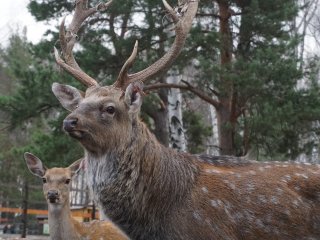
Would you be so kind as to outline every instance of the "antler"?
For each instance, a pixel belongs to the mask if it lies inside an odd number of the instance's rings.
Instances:
[[[59,37],[63,59],[59,56],[58,49],[54,48],[56,62],[60,66],[67,72],[88,87],[98,85],[97,81],[85,73],[79,66],[75,60],[72,51],[75,43],[77,39],[77,33],[83,22],[90,16],[96,12],[104,10],[108,8],[112,1],[112,0],[106,3],[100,3],[94,7],[88,9],[88,0],[76,0],[76,5],[74,14],[71,22],[66,33],[64,28],[65,22],[65,17],[60,26],[59,33]]]
[[[152,78],[160,72],[168,69],[172,64],[182,50],[188,33],[191,27],[193,19],[196,13],[198,6],[198,0],[188,0],[178,7],[183,10],[178,15],[166,1],[167,0],[162,0],[165,7],[175,24],[175,30],[176,36],[173,44],[166,54],[161,58],[157,61],[145,69],[139,72],[131,74],[128,74],[128,70],[132,65],[137,54],[138,43],[136,41],[133,51],[131,55],[122,68],[116,81],[113,86],[121,88],[124,88],[130,83],[138,80],[142,82]]]

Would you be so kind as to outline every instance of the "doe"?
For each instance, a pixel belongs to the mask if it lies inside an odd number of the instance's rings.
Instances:
[[[43,192],[48,204],[48,217],[51,240],[81,240],[85,239],[96,240],[127,240],[128,238],[115,226],[109,221],[93,221],[89,223],[82,223],[74,219],[71,214],[69,201],[70,189],[70,183],[72,178],[81,168],[81,163],[82,159],[80,159],[66,168],[55,168],[47,169],[39,158],[30,153],[26,152],[24,156],[27,165],[30,172],[43,180]]]

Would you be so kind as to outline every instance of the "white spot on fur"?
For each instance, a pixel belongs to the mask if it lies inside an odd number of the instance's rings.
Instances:
[[[229,187],[233,190],[237,189],[236,188],[235,184],[231,183],[229,183]]]
[[[276,190],[278,194],[278,195],[282,195],[284,191],[282,190],[284,189],[278,188]]]
[[[223,180],[224,183],[228,184],[230,182],[227,180]]]
[[[299,206],[299,201],[297,200],[293,200],[293,204],[296,206]]]
[[[289,181],[291,180],[291,176],[289,175],[285,175],[284,178]]]
[[[202,219],[200,213],[198,211],[194,211],[193,214],[193,216],[196,220],[201,221],[202,221]]]
[[[304,179],[308,179],[308,176],[305,174],[295,173],[296,176],[306,178]]]
[[[263,203],[267,203],[267,199],[266,196],[262,195],[259,195],[258,197],[259,201]]]
[[[218,206],[218,202],[215,200],[210,200],[211,206],[215,207],[216,208],[220,207]]]
[[[260,219],[256,219],[255,222],[258,227],[262,229],[264,229],[265,225],[263,223]]]
[[[234,223],[235,221],[235,220],[229,211],[227,207],[224,207],[224,210],[227,215],[228,215],[229,219],[233,221]]]
[[[247,190],[250,192],[255,190],[255,185],[252,183],[248,183],[247,186]]]
[[[217,174],[221,173],[221,171],[214,169],[205,169],[205,172],[212,174],[217,173]]]
[[[202,187],[202,190],[204,193],[208,193],[208,189],[206,187]]]
[[[279,201],[277,197],[276,196],[272,196],[271,198],[271,202],[274,204],[279,204]]]

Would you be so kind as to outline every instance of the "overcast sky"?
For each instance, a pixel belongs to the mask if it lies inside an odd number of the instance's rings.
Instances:
[[[18,28],[21,29],[25,26],[27,27],[27,39],[35,43],[38,42],[45,31],[49,27],[42,23],[36,22],[35,20],[28,11],[27,6],[29,0],[8,0],[6,1],[2,0],[0,10],[0,44],[5,46],[8,42],[8,38],[12,32],[15,32]]]
[[[18,29],[22,30],[25,25],[27,28],[27,39],[33,43],[37,43],[41,38],[43,34],[49,27],[43,22],[36,22],[35,20],[28,11],[27,6],[30,0],[1,0],[0,15],[0,45],[5,46],[7,45],[9,36]],[[312,53],[320,51],[319,50],[316,45],[315,47],[314,39],[307,35],[306,44],[306,52]],[[57,23],[60,21],[58,19]]]

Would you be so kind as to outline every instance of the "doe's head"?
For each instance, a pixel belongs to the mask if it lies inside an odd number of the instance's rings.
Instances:
[[[67,168],[54,168],[48,169],[42,162],[39,158],[34,155],[30,153],[26,152],[24,156],[27,166],[30,172],[36,176],[42,179],[43,183],[43,190],[44,196],[50,206],[59,206],[69,204],[70,183],[73,176],[75,176],[80,170],[82,166],[82,158],[73,163]]]
[[[63,122],[63,129],[72,137],[76,139],[89,151],[95,152],[106,151],[120,145],[124,140],[129,138],[133,124],[137,121],[142,101],[142,91],[143,85],[139,82],[133,82],[128,85],[125,90],[111,86],[93,86],[88,88],[85,93],[71,86],[54,83],[52,87],[53,92],[64,108],[71,112]]]

